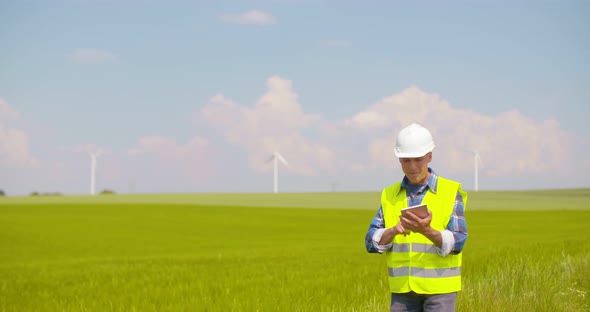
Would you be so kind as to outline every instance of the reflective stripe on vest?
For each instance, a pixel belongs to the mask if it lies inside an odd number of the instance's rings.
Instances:
[[[412,246],[412,251],[415,252],[438,254],[436,247],[432,244],[413,243]],[[409,252],[410,250],[410,244],[408,243],[400,244],[396,244],[394,243],[391,249],[392,252]]]
[[[437,253],[438,248],[427,238],[421,234],[413,232],[405,236],[399,234],[394,237],[392,249],[386,252],[388,267],[390,291],[396,293],[413,292],[426,294],[447,293],[461,290],[461,255],[449,255],[442,257]],[[445,229],[452,215],[457,192],[461,193],[465,207],[467,200],[467,194],[461,190],[459,183],[438,176],[437,193],[428,190],[421,203],[427,204],[432,213],[431,228],[440,231]],[[399,217],[403,208],[408,206],[405,190],[400,191],[401,183],[397,183],[383,190],[381,200],[386,228],[393,227],[399,221]]]
[[[431,278],[450,277],[461,276],[461,267],[449,268],[431,269],[413,268],[407,267],[392,268],[388,268],[390,278],[391,277],[409,276]]]

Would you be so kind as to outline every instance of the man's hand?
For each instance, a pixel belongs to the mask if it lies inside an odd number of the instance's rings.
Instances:
[[[427,218],[420,218],[414,214],[408,211],[408,219],[400,215],[400,222],[404,228],[421,234],[428,238],[431,241],[438,247],[441,248],[442,244],[442,235],[439,231],[432,228],[431,225],[432,217],[432,213],[429,209]]]
[[[406,231],[400,220],[394,227],[388,228],[385,230],[379,242],[380,245],[385,245],[391,243],[391,242],[395,236],[400,234],[407,235],[405,231]]]
[[[405,231],[406,231],[404,227],[401,223],[401,221],[400,221],[393,227],[390,229],[394,232],[394,236],[396,235],[403,234],[404,236],[406,235]]]
[[[411,212],[409,211],[407,212],[408,218],[404,217],[405,216],[400,216],[400,222],[403,228],[415,232],[423,234],[423,235],[432,230],[430,225],[432,218],[432,213],[429,209],[427,218],[420,218]]]

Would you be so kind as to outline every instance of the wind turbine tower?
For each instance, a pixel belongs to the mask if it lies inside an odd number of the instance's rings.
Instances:
[[[479,187],[478,186],[478,166],[480,161],[481,163],[481,159],[478,151],[476,149],[474,152],[474,169],[475,187],[475,191],[477,192]]]
[[[95,183],[96,169],[97,157],[100,156],[101,152],[97,151],[93,152],[89,151],[89,154],[91,162],[91,174],[90,189],[90,193],[91,195],[95,195]]]
[[[278,163],[279,161],[285,165],[286,167],[288,164],[284,157],[277,151],[276,150],[267,162],[273,161],[274,179],[273,187],[273,191],[274,193],[278,193]]]

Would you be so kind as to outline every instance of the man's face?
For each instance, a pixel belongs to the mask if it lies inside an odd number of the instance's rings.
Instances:
[[[426,183],[429,177],[428,166],[432,159],[432,152],[430,152],[422,157],[416,158],[400,158],[399,160],[403,171],[406,177],[407,177],[411,184],[422,184]]]

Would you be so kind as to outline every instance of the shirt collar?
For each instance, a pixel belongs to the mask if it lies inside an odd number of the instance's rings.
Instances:
[[[427,187],[436,195],[437,189],[438,176],[429,166],[428,171],[430,172],[430,176],[427,183]],[[404,176],[402,181],[401,183],[400,192],[402,188],[406,188],[410,183],[406,176]]]

